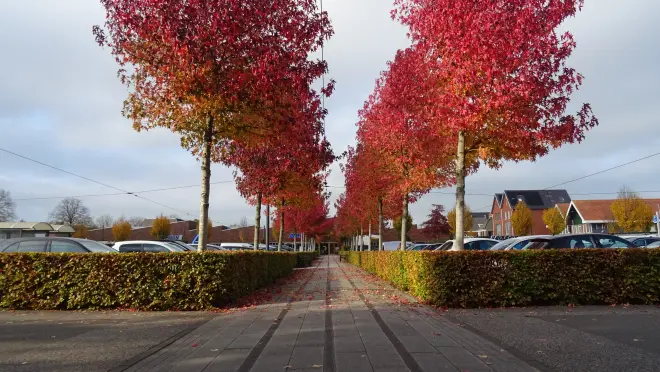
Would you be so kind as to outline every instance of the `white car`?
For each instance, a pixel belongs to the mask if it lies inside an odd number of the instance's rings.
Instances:
[[[492,239],[483,238],[464,238],[464,250],[489,250],[493,246],[500,242]],[[452,251],[456,250],[455,244],[455,240],[449,240],[443,244],[439,247],[434,250],[436,251]]]
[[[252,244],[246,243],[221,243],[220,246],[228,250],[252,250],[253,248]]]
[[[118,251],[123,253],[132,252],[152,252],[150,253],[169,252],[176,253],[185,252],[185,250],[176,244],[168,242],[158,241],[144,241],[136,240],[134,241],[124,241],[115,243],[112,248]]]
[[[523,247],[531,240],[535,238],[545,238],[550,237],[547,235],[535,235],[531,236],[526,236],[516,237],[500,241],[495,245],[489,249],[493,251],[504,250],[519,250]]]
[[[552,237],[549,235],[537,235],[533,236],[525,236],[517,238],[514,242],[504,249],[507,250],[520,250],[524,247],[531,241],[534,239],[539,238],[547,238]]]
[[[228,249],[214,244],[206,244],[207,250],[224,251],[228,251]],[[196,251],[198,248],[198,244],[188,244],[188,245],[192,250]]]

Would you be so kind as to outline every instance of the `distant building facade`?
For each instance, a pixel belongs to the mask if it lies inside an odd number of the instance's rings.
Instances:
[[[570,203],[571,199],[566,190],[560,189],[558,190],[506,190],[502,193],[495,194],[491,209],[493,228],[492,234],[498,236],[513,236],[517,235],[512,226],[511,217],[516,206],[520,201],[524,201],[531,212],[532,216],[532,235],[536,235],[551,234],[542,218],[543,212],[547,209],[556,208],[557,204],[563,204]]]

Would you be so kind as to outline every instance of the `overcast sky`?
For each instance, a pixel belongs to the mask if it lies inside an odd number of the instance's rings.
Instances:
[[[136,133],[120,112],[127,91],[116,78],[117,67],[109,51],[98,48],[91,31],[93,25],[104,23],[104,11],[99,2],[91,0],[69,0],[63,3],[46,0],[4,1],[0,14],[0,147],[128,191],[135,191],[200,184],[200,165],[192,156],[180,147],[178,137],[165,130]],[[575,106],[590,101],[601,125],[589,133],[582,144],[563,147],[535,163],[507,164],[498,171],[483,169],[467,179],[467,194],[467,203],[475,209],[489,210],[493,193],[508,189],[536,189],[550,186],[660,151],[660,28],[660,3],[656,0],[587,0],[583,11],[563,26],[573,32],[578,45],[570,63],[585,76],[584,86],[574,97]],[[331,18],[336,33],[325,49],[331,75],[337,82],[336,93],[325,103],[330,113],[326,122],[328,136],[337,154],[355,142],[357,112],[373,88],[375,79],[398,49],[408,46],[405,29],[390,19],[391,0],[327,0],[323,2]],[[9,190],[16,201],[18,217],[30,221],[45,220],[59,199],[21,200],[31,198],[112,193],[116,191],[16,157],[0,151],[0,188]],[[102,214],[151,217],[161,213],[193,218],[199,214],[199,187],[141,194],[146,198],[174,207],[177,211],[127,195],[82,198],[95,217]],[[659,156],[617,170],[565,185],[573,199],[614,198],[616,192],[624,183],[638,191],[660,190],[658,173]],[[253,208],[247,205],[236,191],[232,182],[212,186],[210,214],[215,223],[229,224],[238,222],[242,216],[254,217]],[[451,188],[425,197],[410,207],[415,222],[424,220],[432,203],[450,206],[454,203]],[[232,181],[232,170],[217,165],[213,167],[212,182]],[[329,185],[342,187],[343,179],[337,165],[333,165]],[[332,188],[332,203],[342,188]],[[660,197],[660,191],[642,195]]]

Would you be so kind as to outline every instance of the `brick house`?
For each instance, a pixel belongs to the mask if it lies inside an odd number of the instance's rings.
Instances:
[[[497,236],[514,236],[516,235],[511,222],[511,217],[516,206],[519,201],[524,201],[531,211],[532,217],[532,235],[551,234],[542,219],[543,213],[546,209],[554,208],[559,204],[571,203],[571,199],[566,190],[561,189],[559,190],[506,190],[502,193],[495,194],[491,208],[491,212],[493,223],[493,234]]]

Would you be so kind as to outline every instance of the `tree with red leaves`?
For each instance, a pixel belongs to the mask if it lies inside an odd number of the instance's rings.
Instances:
[[[439,240],[440,238],[448,236],[450,230],[450,226],[446,215],[444,214],[445,210],[443,205],[433,204],[433,208],[428,216],[428,218],[422,225],[422,232],[426,235],[431,237],[436,240]]]
[[[208,213],[211,153],[215,144],[230,140],[239,140],[249,143],[257,143],[269,136],[282,131],[283,119],[303,110],[310,85],[328,70],[325,62],[308,58],[332,33],[327,14],[318,12],[316,0],[284,0],[280,1],[258,0],[233,1],[227,0],[206,1],[198,0],[101,0],[107,15],[105,30],[96,25],[93,30],[99,44],[110,48],[121,68],[119,74],[122,82],[131,89],[122,113],[132,121],[136,130],[164,127],[180,135],[182,146],[202,159],[202,182],[199,233],[199,250],[205,250]],[[332,87],[323,87],[324,94]]]
[[[332,228],[332,222],[328,217],[328,210],[327,195],[315,192],[314,196],[310,196],[311,204],[294,206],[290,205],[282,206],[278,207],[278,212],[273,223],[280,226],[280,237],[286,233],[301,233],[312,239],[316,242],[320,241],[322,237],[326,236]]]
[[[583,104],[575,114],[566,114],[571,94],[581,86],[583,77],[565,64],[576,45],[570,32],[558,34],[557,29],[566,18],[574,16],[583,5],[583,0],[487,0],[473,1],[451,0],[396,0],[393,16],[409,27],[416,55],[430,66],[431,77],[423,84],[410,84],[431,103],[426,108],[437,138],[451,138],[454,148],[456,191],[456,247],[462,251],[464,231],[463,221],[466,174],[477,169],[482,160],[488,167],[497,168],[505,161],[533,160],[566,143],[581,142],[586,131],[598,124],[588,104]]]
[[[389,183],[387,189],[389,202],[400,206],[402,223],[400,249],[405,249],[407,232],[405,227],[408,219],[408,204],[433,188],[447,186],[452,180],[449,172],[451,164],[445,141],[439,140],[432,122],[432,118],[427,115],[428,107],[433,102],[421,93],[433,89],[429,64],[412,49],[397,52],[394,61],[388,63],[388,70],[382,73],[374,92],[360,112],[360,121],[358,125],[358,139],[368,152],[372,153],[373,166],[388,174]]]

